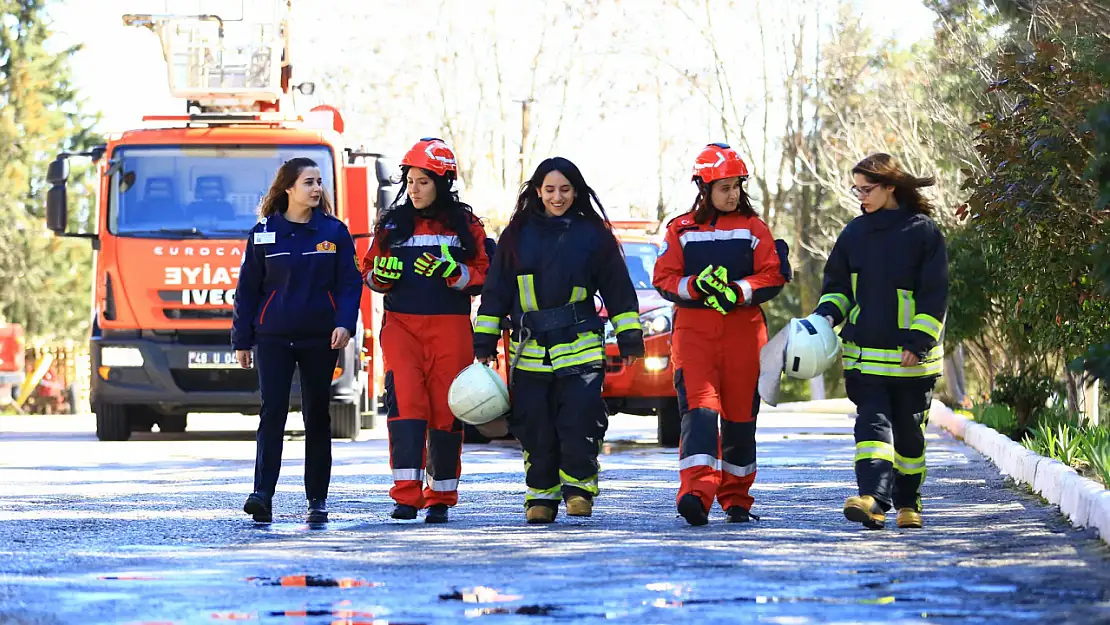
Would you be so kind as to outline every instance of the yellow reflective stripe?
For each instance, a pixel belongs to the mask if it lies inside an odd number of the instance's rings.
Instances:
[[[543,362],[543,360],[522,357],[517,364],[517,368],[520,370],[539,373],[549,373],[553,371],[552,366]]]
[[[534,340],[528,342],[524,349],[524,357],[528,357],[542,359],[546,356],[547,352],[543,347],[538,345]],[[520,345],[518,341],[510,341],[510,354],[514,355],[520,351]]]
[[[842,352],[844,359],[859,360],[881,363],[894,363],[900,365],[902,357],[902,350],[870,348],[861,348],[854,343],[844,342],[842,346]],[[939,345],[927,352],[924,361],[928,362],[944,358],[943,346]]]
[[[851,274],[851,284],[853,299],[857,297],[858,272]]]
[[[864,374],[891,377],[909,378],[940,375],[943,369],[943,360],[930,361],[911,367],[903,367],[899,365],[874,363],[863,361],[855,361],[845,360],[844,365],[844,371],[854,370]]]
[[[528,488],[526,492],[525,501],[540,500],[558,501],[562,499],[561,490],[561,484],[548,489],[540,489]]]
[[[822,296],[819,301],[819,305],[828,302],[830,302],[837,306],[842,315],[846,315],[848,311],[848,307],[850,303],[848,298],[844,295],[839,293],[829,293]]]
[[[861,309],[860,306],[856,305],[852,309],[848,317],[849,322],[853,324],[857,324],[859,314]]]
[[[585,288],[577,286],[572,288],[570,302],[573,303],[585,301],[588,294]]]
[[[884,460],[893,462],[895,453],[892,445],[882,441],[864,441],[856,443],[856,450],[855,461],[871,459]]]
[[[898,329],[909,329],[912,325],[915,314],[915,303],[912,291],[901,289],[897,289],[898,301]]]
[[[926,473],[926,459],[924,455],[917,457],[906,457],[899,454],[895,453],[894,462],[894,469],[904,475],[914,475]]]
[[[592,333],[578,333],[579,338],[571,343],[558,344],[549,348],[548,353],[554,358],[569,356],[589,348],[603,346],[603,339],[599,334]]]
[[[500,320],[496,317],[481,315],[477,315],[474,326],[474,331],[477,333],[497,335],[501,334],[500,325]]]
[[[930,336],[935,340],[939,340],[943,325],[939,320],[929,315],[921,313],[914,315],[910,329],[922,331]]]
[[[534,283],[534,274],[522,274],[517,277],[519,294],[522,311],[529,312],[538,310],[538,301],[536,297]]]
[[[605,352],[603,347],[597,347],[572,355],[559,358],[552,358],[552,367],[557,370],[568,367],[586,364],[596,361],[603,361],[605,357]]]
[[[628,312],[614,316],[611,321],[617,334],[625,331],[641,329],[638,313]]]
[[[599,494],[598,477],[596,474],[583,480],[579,480],[570,476],[560,469],[559,474],[562,487],[574,487],[583,490],[595,496]]]

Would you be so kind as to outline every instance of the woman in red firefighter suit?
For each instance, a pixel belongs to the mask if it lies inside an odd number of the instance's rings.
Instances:
[[[898,528],[922,528],[920,490],[926,472],[924,428],[927,422],[933,387],[943,368],[943,326],[947,305],[947,264],[944,238],[929,216],[932,208],[917,189],[934,184],[933,178],[917,178],[904,172],[888,154],[873,154],[853,167],[853,193],[860,199],[862,214],[849,223],[839,236],[825,266],[822,296],[815,312],[828,318],[832,326],[847,321],[840,333],[847,395],[857,405],[855,469],[859,494],[846,499],[844,516],[875,530],[884,527],[886,510],[896,507]]]
[[[509,420],[510,430],[523,446],[526,474],[526,520],[530,523],[552,523],[564,498],[568,516],[591,516],[594,497],[598,496],[599,446],[608,427],[608,414],[602,395],[605,359],[604,324],[595,307],[595,295],[599,292],[614,328],[621,355],[629,361],[645,353],[637,297],[620,249],[602,206],[576,166],[562,157],[544,159],[519,195],[514,214],[499,241],[475,323],[474,347],[477,358],[487,363],[495,356],[501,319],[509,315],[512,326],[512,410]]]
[[[418,509],[427,507],[426,523],[448,522],[448,508],[457,504],[457,489],[461,472],[462,429],[447,406],[448,389],[455,376],[474,361],[470,321],[471,297],[481,290],[489,263],[485,248],[486,234],[480,221],[452,189],[457,170],[455,156],[443,141],[428,137],[417,142],[401,160],[403,180],[397,202],[378,216],[373,241],[362,263],[363,278],[372,290],[385,294],[380,342],[385,364],[385,397],[393,486],[389,493],[396,503],[391,516],[396,519],[415,519]]]
[[[677,304],[672,349],[675,370],[674,379],[681,410],[680,471],[681,486],[677,498],[678,512],[692,525],[706,525],[714,497],[725,511],[729,522],[749,522],[753,498],[748,492],[756,476],[755,429],[760,399],[757,392],[760,350],[767,340],[767,327],[760,305],[778,294],[790,272],[784,243],[775,241],[768,227],[757,217],[742,186],[749,172],[737,152],[723,143],[707,144],[695,161],[693,179],[699,190],[691,211],[670,221],[662,251],[655,266],[653,282],[660,294]]]

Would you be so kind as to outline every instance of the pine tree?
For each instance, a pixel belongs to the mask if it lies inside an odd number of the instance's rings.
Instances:
[[[45,228],[45,173],[48,164],[61,149],[83,149],[97,140],[90,130],[95,118],[82,113],[83,104],[71,83],[69,62],[77,47],[51,53],[45,45],[52,34],[46,16],[46,0],[8,0],[0,3],[0,317],[23,325],[27,336],[44,339],[81,337],[88,331],[92,264],[88,241],[56,238]],[[75,168],[71,180],[74,191],[88,184],[88,175]]]

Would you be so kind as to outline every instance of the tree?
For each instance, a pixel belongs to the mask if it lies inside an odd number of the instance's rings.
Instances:
[[[0,155],[0,285],[0,316],[23,325],[28,336],[43,338],[75,338],[87,333],[89,318],[88,298],[91,287],[91,250],[86,242],[55,238],[46,230],[44,220],[46,165],[60,149],[83,149],[98,139],[90,131],[93,120],[82,112],[82,105],[69,79],[68,62],[77,47],[51,53],[45,45],[51,33],[45,15],[45,0],[8,1],[0,11]]]

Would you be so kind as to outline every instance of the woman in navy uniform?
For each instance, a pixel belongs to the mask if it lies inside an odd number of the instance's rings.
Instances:
[[[327,522],[326,502],[331,470],[330,385],[339,350],[345,347],[355,331],[362,285],[355,247],[346,225],[336,218],[317,163],[307,158],[293,158],[280,167],[260,209],[261,220],[249,233],[236,291],[231,339],[240,367],[250,368],[253,348],[262,397],[256,451],[254,491],[247,499],[243,509],[258,522],[272,522],[272,500],[280,470],[284,429],[288,413],[293,371],[299,366],[306,449],[305,478],[309,523]]]
[[[602,393],[605,359],[604,324],[595,307],[595,294],[600,294],[615,332],[620,354],[629,361],[644,354],[643,336],[638,314],[638,300],[618,243],[602,206],[576,166],[565,158],[555,157],[544,160],[521,191],[513,215],[501,237],[483,291],[474,331],[474,347],[476,358],[488,364],[496,354],[501,319],[509,315],[513,328],[511,347],[513,359],[511,431],[523,446],[526,471],[526,519],[528,523],[552,523],[561,500],[565,499],[568,516],[591,516],[594,497],[598,496],[599,446],[607,430],[608,416]]]
[[[833,326],[846,321],[841,333],[846,389],[849,398],[857,405],[855,469],[859,494],[848,498],[843,509],[846,518],[872,529],[884,528],[887,510],[896,509],[898,528],[922,528],[920,490],[926,472],[924,427],[927,423],[933,387],[943,368],[943,329],[947,305],[948,279],[945,240],[930,215],[932,207],[917,189],[935,184],[933,178],[919,178],[906,173],[890,155],[878,153],[865,158],[853,168],[855,195],[859,198],[862,214],[849,223],[840,234],[824,268],[823,293],[815,312],[828,318]]]

